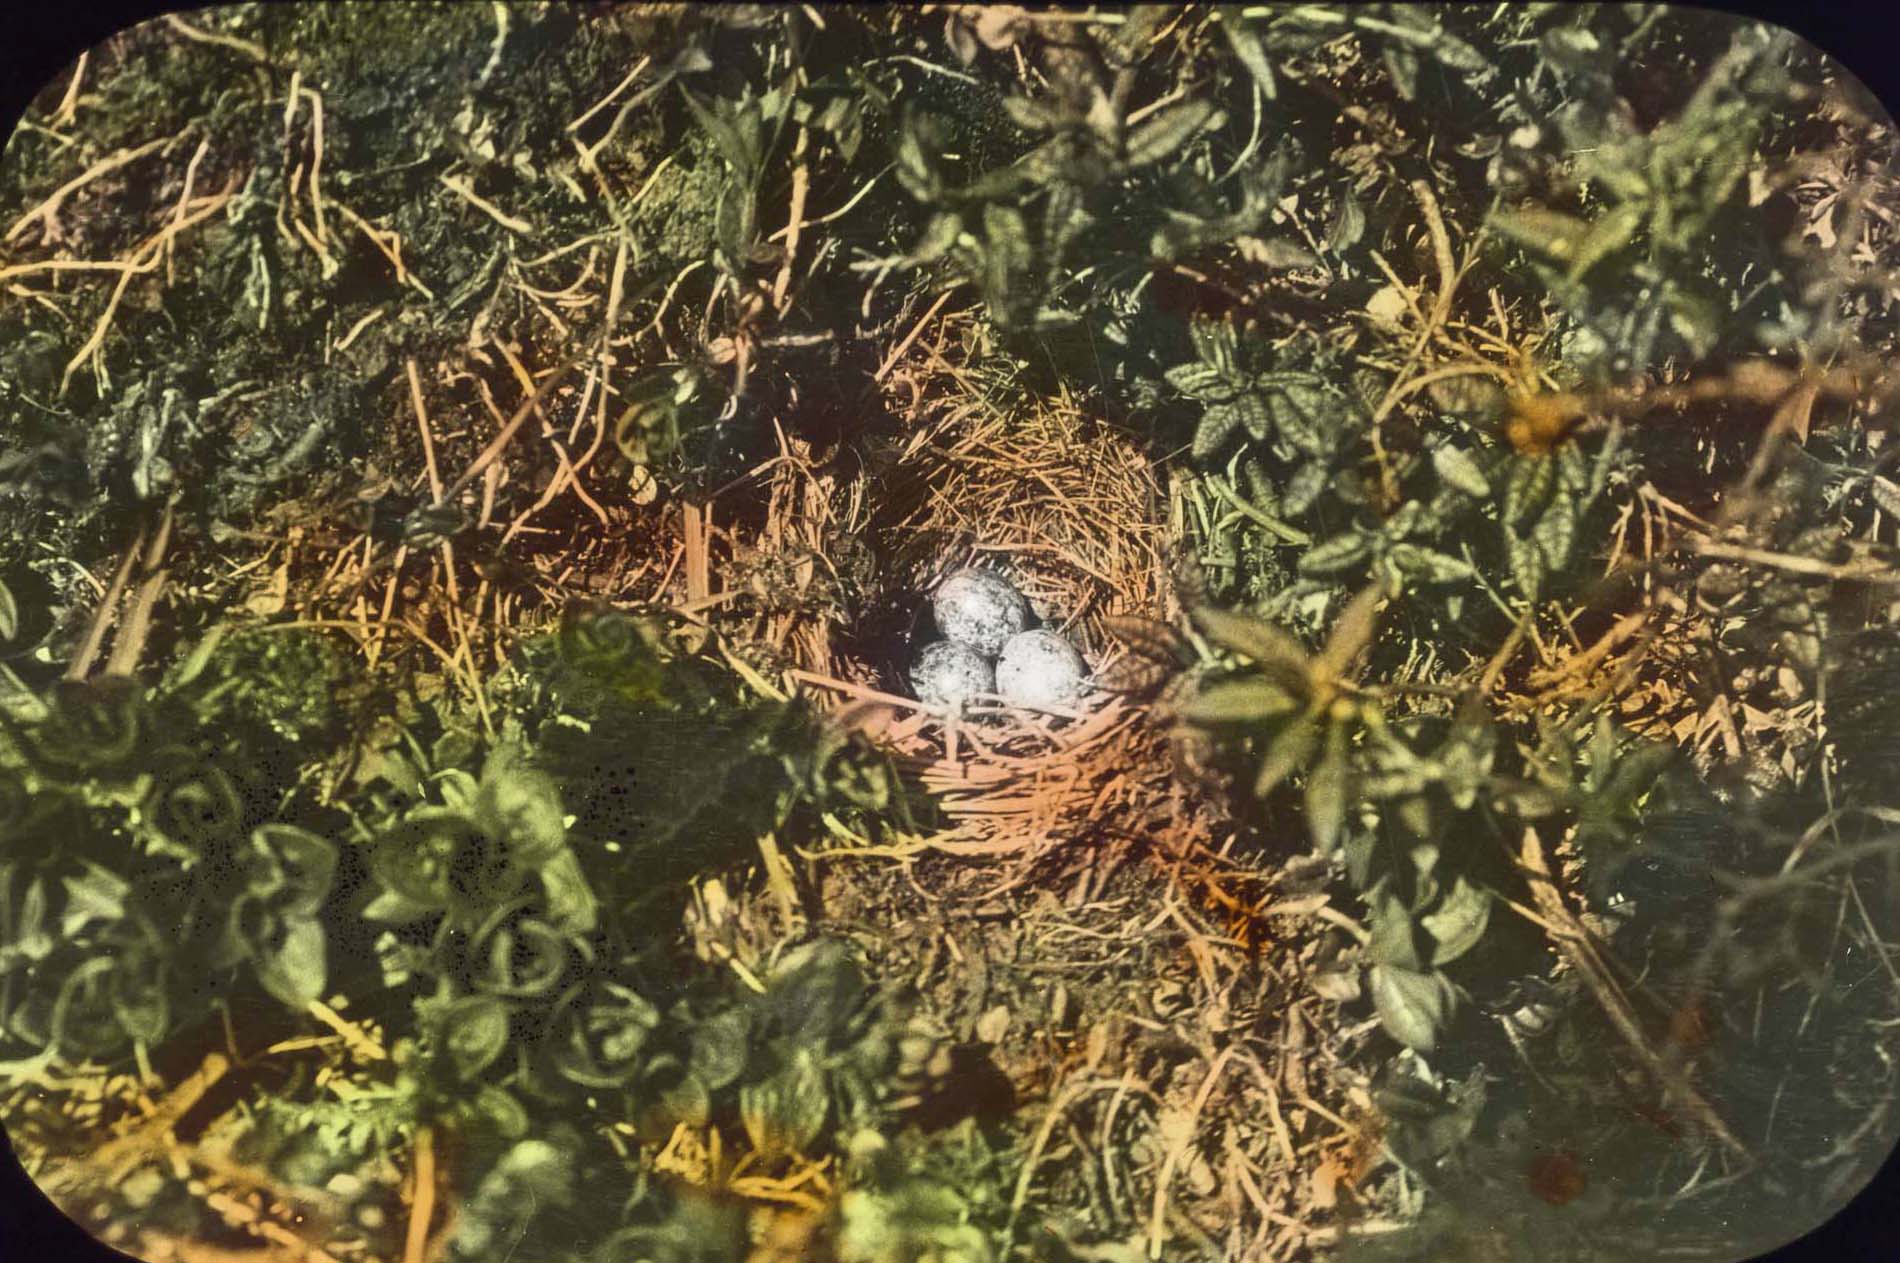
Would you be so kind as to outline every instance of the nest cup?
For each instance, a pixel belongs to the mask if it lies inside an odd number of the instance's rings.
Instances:
[[[1079,650],[1094,671],[1123,651],[1101,621],[1109,615],[1170,616],[1162,527],[1155,512],[1160,499],[1149,461],[1134,438],[1057,401],[998,415],[986,402],[952,410],[909,446],[883,480],[867,529],[889,549],[889,588],[904,594],[900,634],[884,646],[874,666],[881,688],[908,695],[907,670],[923,646],[940,637],[930,599],[943,579],[968,566],[1002,575],[1024,595],[1036,625],[1059,632]]]
[[[967,566],[986,568],[1009,580],[1031,605],[1032,623],[1062,633],[1098,675],[1127,651],[1103,623],[1116,614],[1169,620],[1176,616],[1152,464],[1137,439],[1058,400],[1027,401],[1005,413],[967,388],[942,403],[936,416],[920,423],[865,499],[864,531],[885,550],[885,588],[904,595],[883,635],[859,634],[855,667],[884,693],[910,697],[909,669],[923,646],[939,637],[930,600],[940,580]],[[950,722],[928,710],[909,715],[885,729],[881,741],[942,805],[952,825],[941,845],[969,855],[1041,854],[1060,842],[1144,837],[1169,817],[1169,767],[1162,727],[1146,708],[1112,692],[1096,691],[1067,720],[1025,708],[996,707],[979,723]]]

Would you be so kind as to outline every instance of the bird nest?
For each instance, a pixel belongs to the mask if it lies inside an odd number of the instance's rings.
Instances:
[[[1135,437],[1063,400],[1028,399],[1006,409],[974,391],[945,400],[894,447],[886,467],[865,473],[856,531],[879,544],[885,603],[823,672],[798,671],[802,682],[834,693],[849,721],[868,730],[937,800],[952,825],[932,845],[966,854],[1022,853],[1088,833],[1137,832],[1163,812],[1173,790],[1166,735],[1150,708],[1125,692],[1100,687],[1071,709],[1038,709],[977,701],[958,716],[930,710],[911,698],[907,672],[916,651],[934,636],[928,598],[941,578],[963,566],[981,565],[1005,575],[1023,593],[1036,617],[1077,646],[1098,681],[1117,676],[1129,651],[1109,629],[1115,616],[1170,620],[1176,614],[1153,464]]]

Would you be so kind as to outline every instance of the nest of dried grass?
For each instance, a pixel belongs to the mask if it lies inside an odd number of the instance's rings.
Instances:
[[[910,428],[883,465],[845,493],[855,512],[849,530],[878,544],[887,600],[875,623],[837,641],[830,661],[795,672],[801,682],[832,693],[938,801],[952,825],[932,846],[969,855],[1034,854],[1085,834],[1102,841],[1152,835],[1152,825],[1179,813],[1166,732],[1151,707],[1129,696],[1101,689],[1071,713],[979,704],[960,719],[933,714],[908,697],[907,671],[912,655],[933,637],[928,596],[944,575],[966,565],[984,565],[1010,577],[1040,619],[1070,638],[1099,677],[1111,675],[1127,651],[1104,622],[1115,615],[1171,620],[1179,613],[1167,566],[1162,496],[1151,460],[1136,437],[1087,413],[1067,397],[1043,399],[956,371],[932,376],[933,396],[914,395]]]

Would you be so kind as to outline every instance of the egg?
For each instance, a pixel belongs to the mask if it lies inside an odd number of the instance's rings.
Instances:
[[[995,672],[989,658],[969,645],[953,640],[945,640],[928,645],[920,654],[911,673],[911,681],[918,699],[931,707],[956,708],[976,694],[987,694],[996,692]]]
[[[1087,690],[1088,668],[1080,654],[1062,636],[1048,629],[1033,629],[1014,634],[1003,646],[995,670],[995,690],[1010,704],[1036,706],[1065,706],[1081,698]]]
[[[1023,596],[1006,580],[992,571],[969,567],[951,574],[938,587],[931,606],[940,631],[951,640],[964,644],[993,658],[1011,636],[1026,629],[1030,621],[1030,610]]]

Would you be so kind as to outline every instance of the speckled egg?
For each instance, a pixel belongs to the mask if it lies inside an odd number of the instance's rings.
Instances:
[[[944,708],[957,707],[977,694],[990,694],[996,691],[995,673],[989,658],[967,644],[952,640],[945,640],[928,645],[919,656],[911,674],[911,681],[917,698],[929,706]]]
[[[1010,704],[1038,706],[1066,706],[1081,698],[1087,690],[1088,667],[1082,657],[1072,645],[1056,632],[1044,628],[1021,632],[1009,638],[1003,647],[995,669],[996,691]]]
[[[960,642],[993,658],[1008,639],[1028,626],[1031,614],[1026,600],[1009,582],[990,570],[969,568],[951,574],[939,586],[933,598],[933,612],[940,631],[951,640]]]

